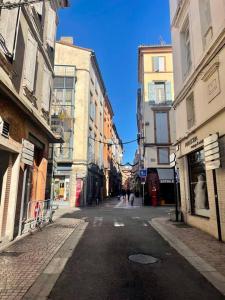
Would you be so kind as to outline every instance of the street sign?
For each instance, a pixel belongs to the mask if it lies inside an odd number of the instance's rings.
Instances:
[[[214,134],[213,134],[208,137],[204,139],[204,147],[217,141],[218,141],[218,134],[216,133]]]
[[[204,139],[204,146],[205,164],[206,170],[214,170],[220,167],[220,155],[218,139],[218,134],[214,134]]]
[[[206,170],[211,170],[218,169],[220,166],[220,160],[216,160],[208,162],[206,164]]]
[[[141,177],[141,184],[145,184],[146,180],[146,177]]]
[[[21,160],[23,163],[28,165],[33,166],[34,150],[34,145],[28,141],[24,139],[23,139],[22,143],[22,147]]]
[[[206,146],[204,146],[204,150],[207,151],[212,149],[217,148],[219,147],[219,143],[217,142],[213,142],[215,143],[212,143]]]
[[[140,177],[147,177],[147,169],[141,169],[139,172]]]

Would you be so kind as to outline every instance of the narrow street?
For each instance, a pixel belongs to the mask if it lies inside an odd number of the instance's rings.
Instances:
[[[154,299],[158,300],[163,299],[180,299],[184,300],[201,299],[225,299],[221,295],[212,285],[166,242],[162,239],[149,223],[150,218],[168,215],[169,207],[142,207],[136,202],[133,207],[119,203],[115,199],[107,202],[101,206],[86,208],[71,214],[64,215],[63,218],[76,218],[85,219],[88,225],[80,241],[73,254],[66,265],[49,296],[50,300],[62,299],[71,300],[69,299],[84,300],[89,299],[102,300],[129,300]],[[134,254],[145,254],[150,255],[158,259],[158,262],[151,264],[141,264],[130,261],[128,257]]]

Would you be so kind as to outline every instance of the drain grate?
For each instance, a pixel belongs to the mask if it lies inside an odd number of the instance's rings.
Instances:
[[[153,264],[158,262],[159,260],[156,258],[152,256],[143,254],[133,254],[135,255],[130,255],[129,258],[130,261],[142,264]]]
[[[0,257],[17,257],[23,254],[23,252],[1,252],[0,255]]]

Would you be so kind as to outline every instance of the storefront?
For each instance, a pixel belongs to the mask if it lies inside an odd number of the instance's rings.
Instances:
[[[181,208],[185,222],[210,234],[217,238],[219,237],[218,225],[221,229],[223,242],[225,239],[225,213],[224,209],[225,205],[225,135],[224,119],[222,114],[205,126],[201,128],[187,138],[183,139],[177,146],[177,152],[176,154],[180,177],[181,201]],[[210,169],[206,170],[206,162],[204,146],[204,140],[209,137],[209,135],[215,133],[215,128],[218,129],[221,164],[219,168],[214,171]],[[216,202],[218,198],[218,212],[216,208]],[[214,180],[213,173],[214,172],[216,181]],[[217,196],[215,193],[217,190]]]

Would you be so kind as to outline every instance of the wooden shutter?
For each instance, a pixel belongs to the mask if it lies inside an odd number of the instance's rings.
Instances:
[[[41,2],[33,4],[33,8],[34,7],[36,12],[40,15],[42,15],[43,9],[43,2]]]
[[[5,44],[10,54],[13,54],[14,43],[15,39],[16,31],[16,25],[18,12],[18,8],[13,8],[15,9],[3,9],[1,10],[0,23],[0,33],[3,37],[5,41]]]
[[[170,80],[169,82],[168,80],[165,85],[166,91],[166,101],[172,101],[171,85],[171,84]]]
[[[51,85],[51,72],[47,69],[46,65],[43,70],[43,75],[42,92],[42,108],[46,111],[48,112],[49,110],[50,103]]]
[[[163,57],[158,57],[158,70],[162,72],[163,71],[165,71],[165,58]]]
[[[159,60],[157,56],[155,56],[152,58],[153,62],[153,71],[159,71]]]
[[[154,82],[149,82],[148,85],[148,97],[149,101],[155,101],[156,96],[155,93],[155,86]]]
[[[211,25],[211,16],[210,5],[210,1],[208,0],[199,0],[199,4],[200,14],[201,23],[202,35],[205,36],[208,30]]]
[[[30,32],[28,32],[28,36],[27,41],[25,53],[25,67],[24,74],[25,84],[30,91],[32,92],[34,87],[34,81],[36,65],[37,55],[37,43],[35,39],[32,36]]]
[[[53,49],[54,47],[55,42],[56,28],[56,14],[54,10],[50,7],[48,8],[47,21],[47,42]]]

